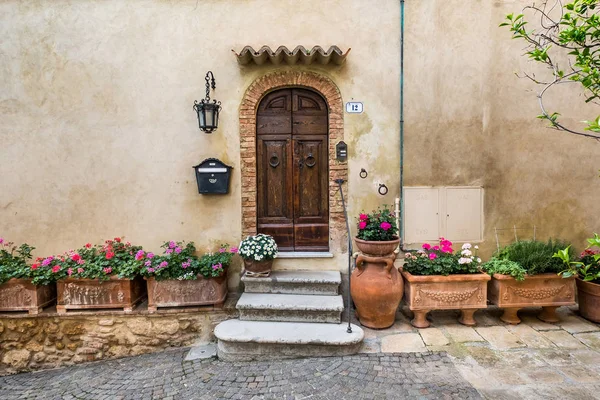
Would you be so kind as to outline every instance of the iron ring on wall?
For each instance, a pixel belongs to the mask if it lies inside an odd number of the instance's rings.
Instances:
[[[365,179],[368,175],[367,171],[363,168],[361,168],[361,170],[359,174],[359,176],[363,179]]]
[[[386,195],[388,193],[388,189],[386,185],[384,184],[379,184],[379,187],[378,191],[381,196]]]
[[[270,159],[269,161],[269,165],[274,168],[276,168],[280,163],[278,156],[275,154],[273,154]]]

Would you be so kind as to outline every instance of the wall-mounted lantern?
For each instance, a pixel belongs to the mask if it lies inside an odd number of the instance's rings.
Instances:
[[[227,194],[229,189],[230,176],[232,167],[225,164],[221,161],[215,158],[208,158],[193,167],[195,170],[199,193],[202,194]]]
[[[208,71],[205,77],[206,85],[206,97],[199,102],[198,103],[195,99],[193,108],[197,113],[199,124],[199,128],[206,133],[209,134],[218,128],[218,123],[219,113],[221,109],[221,102],[214,99],[212,103],[210,101],[210,89],[215,89],[216,87],[214,75],[211,71]]]

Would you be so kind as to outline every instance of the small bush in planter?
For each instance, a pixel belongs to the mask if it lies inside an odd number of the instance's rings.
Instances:
[[[526,275],[533,275],[545,273],[559,273],[564,269],[561,261],[552,257],[556,252],[563,249],[567,246],[565,242],[556,240],[550,240],[546,242],[538,241],[521,241],[515,242],[503,248],[489,261],[482,265],[482,269],[492,275],[496,273],[510,276],[522,282]]]
[[[580,254],[576,261],[572,261],[573,258],[570,254],[570,246],[558,251],[554,255],[554,257],[560,260],[567,268],[559,273],[565,278],[575,276],[586,282],[592,282],[600,285],[600,250],[594,249],[592,247],[600,248],[600,237],[595,233],[593,238],[588,239],[589,246]]]
[[[403,269],[413,275],[441,275],[446,276],[454,274],[473,274],[480,273],[480,266],[481,260],[477,255],[478,246],[473,246],[466,242],[462,247],[460,251],[455,253],[452,247],[453,243],[442,237],[438,245],[433,246],[428,243],[423,244],[422,249],[414,253],[406,253]]]
[[[359,216],[359,220],[357,225],[358,229],[357,238],[361,240],[370,241],[391,241],[397,239],[397,230],[398,230],[394,213],[384,205],[383,209],[379,209],[368,214],[362,213]]]
[[[219,251],[204,254],[200,258],[196,254],[196,249],[193,242],[184,243],[186,242],[167,241],[160,247],[164,249],[163,255],[155,255],[150,252],[145,252],[141,250],[136,253],[136,259],[142,275],[146,277],[153,277],[157,280],[192,280],[196,279],[199,275],[205,278],[218,277],[222,275],[226,269],[231,263],[233,256],[238,250],[234,247],[227,249],[228,245],[222,245]]]
[[[32,257],[31,253],[35,248],[25,243],[24,243],[17,247],[13,242],[8,242],[1,238],[0,239],[0,284],[4,283],[13,278],[22,279],[32,279],[35,274],[35,270],[32,270],[28,264],[28,260]]]

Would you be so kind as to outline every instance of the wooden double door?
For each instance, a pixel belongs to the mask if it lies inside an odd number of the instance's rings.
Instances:
[[[329,251],[329,201],[328,178],[328,114],[326,102],[319,94],[305,89],[282,89],[269,94],[260,102],[257,113],[257,232],[271,235],[275,238],[280,251]]]

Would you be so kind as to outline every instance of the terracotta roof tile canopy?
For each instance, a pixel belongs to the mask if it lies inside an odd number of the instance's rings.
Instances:
[[[342,65],[351,49],[350,48],[344,53],[341,49],[336,46],[331,46],[326,52],[321,46],[315,46],[309,50],[300,45],[295,48],[291,51],[285,46],[280,46],[274,51],[268,46],[263,46],[257,52],[250,46],[246,46],[241,50],[239,54],[232,49],[240,65],[246,65],[251,64],[262,65],[269,62],[275,65],[279,65],[283,63],[290,65],[304,65],[317,64],[326,65],[332,63],[336,65]]]

